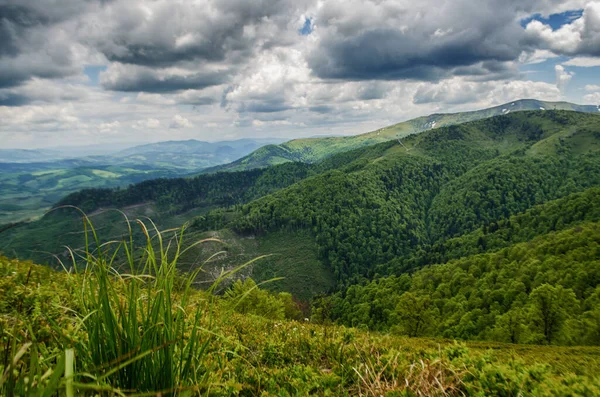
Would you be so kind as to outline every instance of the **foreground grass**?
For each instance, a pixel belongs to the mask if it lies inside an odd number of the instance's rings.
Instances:
[[[26,262],[0,258],[0,396],[96,395],[177,396],[207,395],[212,396],[293,396],[316,395],[407,396],[516,395],[555,396],[571,395],[592,396],[600,394],[600,348],[546,347],[478,343],[462,344],[447,340],[413,339],[296,321],[272,321],[259,316],[237,314],[211,293],[190,288],[195,275],[180,276],[175,271],[179,250],[180,233],[168,241],[144,229],[148,237],[147,245],[137,249],[131,241],[118,245],[128,259],[129,268],[117,265],[112,256],[101,250],[83,253],[74,273],[57,272]]]

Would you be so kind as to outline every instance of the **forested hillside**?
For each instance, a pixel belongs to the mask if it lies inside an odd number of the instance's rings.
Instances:
[[[447,338],[496,340],[513,343],[600,345],[600,223],[583,223],[575,228],[540,236],[526,243],[516,244],[497,252],[463,257],[444,264],[427,266],[410,274],[379,279],[361,286],[357,285],[335,295],[321,300],[316,305],[315,315],[351,326],[365,326],[371,329],[394,330],[412,336],[442,336]]]
[[[112,209],[120,209],[132,218],[152,216],[153,220],[163,227],[175,227],[185,223],[186,219],[218,207],[227,207],[247,202],[293,184],[311,174],[310,166],[292,163],[266,169],[249,170],[245,172],[202,175],[191,178],[156,179],[139,183],[124,189],[87,189],[72,194],[64,198],[56,204],[54,209],[38,221],[15,225],[5,225],[0,244],[0,250],[23,259],[32,259],[55,267],[59,265],[54,255],[58,253],[66,255],[65,245],[76,249],[84,245],[85,239],[82,231],[81,214],[73,208],[63,208],[75,206],[90,215],[98,228],[98,232],[103,239],[117,239],[128,232],[123,216]]]
[[[184,178],[156,179],[133,185],[125,189],[89,189],[74,193],[57,202],[56,207],[67,205],[74,205],[85,211],[93,211],[103,207],[122,207],[147,202],[154,202],[161,213],[180,213],[191,208],[217,206],[225,207],[249,201],[269,194],[279,189],[293,184],[307,177],[310,172],[310,166],[299,163],[292,163],[266,169],[257,169],[244,172],[202,175],[191,178]]]
[[[392,260],[407,261],[415,253],[429,250],[430,246],[524,211],[536,205],[600,184],[600,153],[598,147],[599,116],[564,112],[525,112],[436,130],[411,137],[402,144],[390,142],[340,156],[355,159],[349,163],[241,207],[235,211],[217,210],[197,220],[196,225],[201,229],[214,229],[225,224],[242,234],[261,234],[302,229],[311,230],[319,247],[319,257],[334,271],[340,287],[393,271],[388,265]],[[582,149],[579,145],[581,141],[589,141]]]

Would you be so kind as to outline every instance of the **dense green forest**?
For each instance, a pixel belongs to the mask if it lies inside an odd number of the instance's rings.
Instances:
[[[310,171],[310,166],[300,163],[289,163],[276,167],[232,173],[222,173],[202,175],[191,178],[169,178],[155,179],[132,185],[123,189],[87,189],[72,194],[59,201],[55,206],[74,205],[87,212],[93,211],[103,207],[124,207],[150,201],[156,204],[158,210],[162,213],[180,213],[192,208],[216,206],[226,207],[246,202],[269,194],[279,189],[291,185],[308,176]]]
[[[396,258],[390,263],[383,266],[390,268],[392,273],[401,273],[427,265],[446,262],[451,259],[455,259],[474,255],[485,252],[494,252],[517,243],[528,241],[539,236],[587,222],[600,222],[600,188],[591,188],[579,193],[574,193],[562,198],[538,205],[524,212],[499,221],[486,224],[474,231],[455,238],[450,238],[419,250],[409,257]]]
[[[562,344],[600,344],[600,247],[600,223],[585,223],[574,228],[541,236],[527,242],[513,245],[497,252],[475,255],[452,260],[445,264],[426,266],[414,272],[380,279],[364,285],[355,285],[330,297],[322,298],[316,305],[315,316],[338,321],[349,326],[365,326],[371,329],[392,330],[412,336],[441,336],[449,338],[495,340],[513,343]]]

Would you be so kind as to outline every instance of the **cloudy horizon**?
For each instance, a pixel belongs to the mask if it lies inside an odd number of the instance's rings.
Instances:
[[[0,148],[31,148],[102,143],[149,142],[184,139],[217,140],[270,137],[285,138],[362,133],[422,115],[480,109],[526,98],[600,105],[600,1],[578,0],[483,0],[476,5],[466,0],[408,2],[404,0],[254,0],[155,0],[0,0]]]

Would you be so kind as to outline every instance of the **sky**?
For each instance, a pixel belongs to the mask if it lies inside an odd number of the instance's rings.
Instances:
[[[0,0],[0,148],[35,148],[103,143],[136,143],[186,139],[217,141],[254,137],[290,138],[320,135],[357,134],[426,114],[480,109],[524,98],[553,101],[564,100],[580,104],[600,104],[600,0],[343,0]]]

